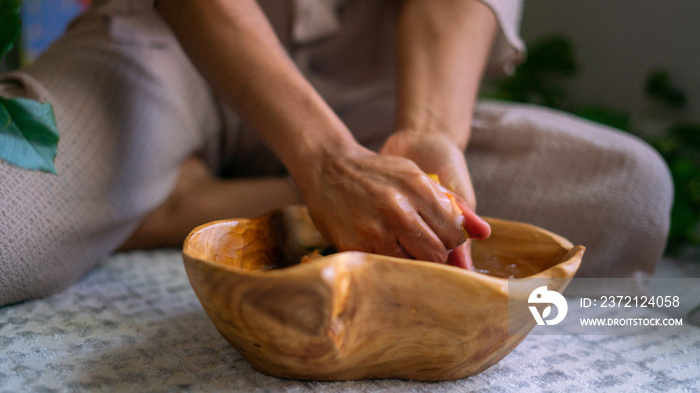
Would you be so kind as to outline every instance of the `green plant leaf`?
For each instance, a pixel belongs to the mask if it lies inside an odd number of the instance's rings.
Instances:
[[[41,103],[23,98],[6,99],[0,97],[0,158],[11,164],[27,169],[48,172],[56,174],[54,163],[57,152],[59,138],[52,106],[48,103]]]
[[[672,108],[680,109],[685,107],[687,103],[686,93],[672,86],[671,82],[671,78],[667,71],[662,69],[658,69],[651,72],[647,77],[645,87],[645,91],[650,98],[655,99]]]
[[[512,77],[494,83],[494,96],[499,98],[513,101],[534,103],[558,109],[563,109],[567,101],[567,96],[564,82],[575,75],[577,71],[577,62],[575,57],[573,45],[569,39],[557,35],[541,39],[529,45],[527,60],[519,66]]]
[[[0,0],[0,58],[6,53],[10,51],[20,35],[21,27],[21,22],[20,13],[22,0]]]
[[[669,236],[669,245],[673,244],[675,246],[686,244],[697,244],[698,239],[695,236],[694,232],[698,224],[697,210],[686,200],[677,198],[674,203],[671,214],[671,226]]]
[[[627,113],[596,105],[587,105],[578,107],[574,111],[575,114],[586,119],[610,126],[622,130],[631,132],[631,121],[630,117]]]
[[[695,149],[700,157],[700,123],[690,122],[681,122],[683,123],[678,123],[672,126],[669,131],[670,134],[676,137],[680,140],[689,148]]]
[[[542,38],[528,45],[528,53],[526,61],[517,70],[524,68],[527,73],[546,75],[552,75],[568,77],[574,76],[578,69],[574,46],[571,40],[561,35],[554,35]]]

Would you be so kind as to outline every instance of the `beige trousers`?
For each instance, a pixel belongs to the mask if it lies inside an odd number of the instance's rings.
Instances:
[[[0,96],[21,96],[50,101],[54,106],[61,137],[56,165],[59,176],[19,169],[0,161],[0,305],[51,294],[69,286],[115,250],[137,226],[142,218],[166,199],[173,187],[181,161],[200,151],[215,171],[224,176],[284,176],[284,168],[235,114],[219,102],[178,45],[171,33],[154,12],[128,16],[105,15],[93,10],[73,24],[71,30],[28,68],[0,78]],[[472,139],[466,154],[474,182],[481,214],[538,224],[588,248],[579,277],[624,277],[650,274],[662,253],[669,225],[672,185],[667,168],[659,156],[645,144],[626,134],[544,108],[486,101],[476,108]],[[303,45],[294,45],[284,35],[286,20],[284,7],[277,7],[269,16],[299,67],[363,144],[376,149],[393,129],[394,94],[392,49],[393,3],[369,2],[345,10],[343,29],[333,36]]]

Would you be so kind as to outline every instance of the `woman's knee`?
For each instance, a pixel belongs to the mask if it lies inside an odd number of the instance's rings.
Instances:
[[[113,209],[108,198],[103,198],[105,203],[99,203],[98,194],[79,194],[80,183],[75,180],[81,173],[71,166],[65,166],[58,176],[19,168],[0,161],[0,305],[7,304],[48,295],[64,289],[84,275],[118,246],[128,234],[129,228],[122,218],[109,214]]]
[[[0,305],[8,304],[52,294],[65,288],[86,272],[86,261],[81,262],[75,246],[70,243],[70,232],[66,226],[69,221],[59,215],[48,212],[44,207],[61,201],[53,201],[35,187],[36,183],[32,180],[38,176],[30,172],[25,173],[4,163],[0,163],[0,215],[2,222],[0,229]]]
[[[74,272],[62,265],[62,251],[58,248],[52,249],[53,247],[40,239],[37,232],[33,234],[28,225],[18,224],[20,225],[5,225],[3,229],[8,231],[0,239],[0,248],[2,252],[0,256],[0,306],[49,295],[63,290],[76,280]]]
[[[606,176],[602,176],[595,188],[601,191],[598,214],[602,214],[597,233],[590,236],[592,244],[588,259],[590,263],[582,265],[579,277],[629,277],[650,275],[654,270],[664,251],[670,227],[670,213],[673,197],[673,185],[667,165],[658,153],[647,144],[635,137],[624,134],[608,136],[613,143],[607,153],[609,162],[614,163]]]
[[[623,192],[617,196],[619,200],[619,207],[631,221],[628,225],[635,227],[643,227],[647,231],[665,239],[670,225],[670,210],[672,205],[674,192],[673,183],[669,169],[665,162],[658,152],[644,142],[636,138],[629,137],[621,144],[620,154],[623,158],[623,164],[621,171],[625,181]]]
[[[481,194],[479,203],[483,213],[534,223],[556,232],[588,248],[580,274],[589,277],[616,277],[633,275],[640,271],[651,272],[664,250],[668,233],[673,190],[669,171],[661,156],[647,144],[634,136],[559,112],[525,105],[489,104],[481,107],[480,116],[487,130],[474,133],[475,148],[470,167],[488,174],[474,172],[474,180]]]
[[[612,218],[617,218],[620,225],[631,228],[642,227],[665,238],[669,227],[670,211],[673,198],[673,185],[669,169],[660,154],[648,144],[636,136],[560,112],[541,108],[537,115],[539,128],[546,130],[547,138],[560,140],[543,144],[545,150],[538,154],[546,156],[550,155],[562,160],[561,166],[574,166],[578,172],[575,177],[588,187],[597,190],[601,195],[590,195],[602,205],[608,205]],[[561,126],[547,127],[547,123]]]
[[[667,165],[658,152],[639,139],[629,144],[626,153],[628,159],[625,172],[629,175],[630,191],[625,199],[630,210],[627,214],[635,217],[633,224],[643,227],[645,232],[656,238],[665,245],[670,225],[670,213],[673,202],[674,190],[672,178]]]

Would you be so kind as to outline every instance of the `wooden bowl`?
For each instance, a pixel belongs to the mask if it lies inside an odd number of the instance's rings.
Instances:
[[[373,378],[397,378],[423,380],[453,380],[476,374],[500,360],[518,345],[536,323],[527,309],[520,315],[508,315],[507,276],[554,278],[551,289],[561,291],[579,267],[584,248],[542,229],[525,224],[488,218],[493,233],[489,239],[474,241],[473,252],[475,266],[490,275],[445,265],[356,252],[342,252],[299,265],[300,258],[314,248],[327,246],[326,242],[316,230],[305,207],[288,207],[255,219],[216,221],[194,229],[184,243],[183,256],[189,280],[204,309],[222,335],[255,369],[273,376],[311,380],[347,380]],[[508,317],[519,321],[518,335],[508,335]]]

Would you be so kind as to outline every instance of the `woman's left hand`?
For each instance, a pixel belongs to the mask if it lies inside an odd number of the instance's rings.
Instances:
[[[449,138],[439,133],[429,133],[410,130],[400,130],[391,135],[380,150],[380,154],[392,155],[407,158],[411,160],[426,173],[438,175],[441,184],[446,188],[446,192],[453,194],[464,218],[463,225],[468,232],[475,233],[485,233],[484,238],[490,234],[490,226],[474,213],[476,205],[476,198],[463,151]],[[473,269],[470,250],[471,244],[471,238],[466,241],[449,254],[448,264],[468,269]]]

